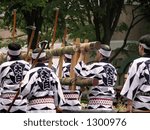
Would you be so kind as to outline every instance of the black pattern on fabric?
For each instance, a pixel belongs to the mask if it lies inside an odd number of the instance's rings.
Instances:
[[[50,72],[50,70],[49,72],[46,68],[42,68],[38,70],[37,73],[38,73],[38,77],[40,77],[41,81],[40,83],[38,80],[38,84],[42,91],[43,90],[51,90],[52,92],[52,85],[50,81],[50,77],[52,77],[52,76]]]
[[[21,93],[23,97],[24,98],[28,97],[29,102],[28,108],[28,112],[56,112],[56,106],[58,106],[58,104],[65,102],[61,87],[59,79],[53,71],[47,67],[43,65],[43,66],[41,65],[30,70],[26,75],[23,81],[23,83],[21,87]],[[34,103],[29,103],[31,102],[33,102]],[[53,98],[53,103],[52,101]],[[34,102],[32,101],[35,100]],[[37,104],[32,104],[35,103]]]
[[[146,57],[140,57],[142,58],[135,59],[132,64],[132,65],[129,70],[128,75],[128,77],[125,83],[121,92],[121,96],[122,95],[127,98],[133,101],[133,107],[136,109],[140,109],[142,110],[143,108],[147,110],[150,110],[150,94],[148,97],[147,93],[148,94],[150,90],[150,58]]]
[[[23,71],[25,67],[25,65],[21,63],[17,62],[16,62],[10,65],[10,67],[11,69],[14,74],[15,75],[11,77],[10,77],[14,84],[16,83],[20,83],[22,81],[23,77]],[[14,77],[14,80],[13,78]]]
[[[80,88],[81,90],[80,86],[76,86],[76,90],[73,91],[69,89],[69,86],[63,85],[62,86],[63,94],[64,94],[66,101],[65,103],[60,105],[61,110],[62,109],[69,110],[81,110],[81,107],[80,100],[81,95]],[[63,78],[70,77],[70,67],[71,63],[64,63],[62,71],[63,76],[62,76]]]
[[[102,62],[98,62],[87,65],[82,61],[80,61],[75,67],[75,71],[78,77],[79,76],[85,78],[96,78],[100,81],[99,82],[98,86],[92,86],[89,92],[89,102],[93,100],[93,98],[98,100],[99,99],[109,99],[113,100],[113,99],[115,96],[115,92],[113,86],[114,88],[117,78],[117,73],[115,67],[113,66],[109,63]],[[106,110],[112,110],[112,105],[96,104],[88,104],[88,109]],[[96,101],[99,102],[101,101]]]
[[[14,61],[11,61],[5,62],[0,65],[0,85],[2,90],[1,91],[1,97],[2,95],[1,101],[1,105],[0,109],[2,110],[3,109],[7,111],[17,91],[18,91],[20,82],[21,82],[26,74],[30,68],[30,64],[27,62],[23,60],[18,60]],[[25,112],[27,107],[27,100],[23,100],[22,101],[21,96],[20,94],[14,103],[10,111],[11,112],[20,111],[18,110],[23,111]],[[5,96],[7,95],[8,97]]]

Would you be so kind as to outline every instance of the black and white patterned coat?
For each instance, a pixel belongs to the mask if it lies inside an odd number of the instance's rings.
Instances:
[[[35,68],[31,69],[26,75],[22,83],[21,89],[21,93],[24,99],[27,98],[29,102],[28,107],[28,112],[56,112],[56,106],[57,106],[65,101],[64,98],[61,87],[60,82],[58,78],[54,72],[43,64],[44,63],[38,63]]]
[[[95,78],[99,80],[99,82],[98,86],[92,86],[89,92],[89,98],[88,109],[105,110],[112,110],[113,101],[112,103],[112,101],[115,96],[115,93],[114,88],[117,78],[117,73],[115,67],[110,64],[111,63],[99,62],[93,63],[89,65],[87,65],[82,61],[80,61],[75,67],[75,71],[78,76],[85,78]]]
[[[20,82],[21,82],[26,74],[29,70],[30,68],[30,64],[27,62],[23,60],[17,60],[15,61],[11,61],[5,62],[0,65],[0,77],[1,95],[1,110],[5,110],[7,111],[9,107],[12,102],[17,91],[18,91]],[[27,106],[27,102],[26,100],[22,100],[20,95],[19,95],[11,109],[10,112],[14,112],[18,110],[24,111],[25,113]]]
[[[148,57],[142,57],[133,61],[133,62],[128,72],[128,77],[125,83],[121,92],[121,96],[122,95],[127,98],[133,101],[133,108],[137,109],[146,110],[150,110],[150,58]]]
[[[80,88],[81,90],[80,86],[76,86],[76,90],[70,90],[69,86],[65,85],[62,85],[63,94],[64,94],[66,102],[60,106],[61,109],[68,110],[81,110],[80,97],[81,95]],[[65,78],[70,77],[70,67],[71,63],[64,63],[62,71],[63,76],[61,77]]]

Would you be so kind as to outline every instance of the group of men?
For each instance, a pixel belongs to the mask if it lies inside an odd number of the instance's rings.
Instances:
[[[9,112],[14,113],[33,112],[37,113],[42,112],[61,112],[64,110],[74,110],[78,111],[82,110],[81,104],[80,100],[82,95],[81,87],[77,85],[75,90],[70,90],[68,85],[61,85],[57,73],[47,66],[46,61],[46,53],[43,49],[37,48],[33,50],[32,55],[32,63],[29,63],[21,59],[20,60],[21,50],[21,46],[16,43],[12,43],[8,45],[8,61],[1,64],[0,67],[0,112]],[[109,58],[111,55],[111,47],[105,44],[101,44],[101,48],[98,50],[96,50],[95,62],[91,64],[85,64],[83,60],[86,52],[85,48],[80,48],[80,56],[78,62],[74,68],[76,75],[83,78],[96,78],[98,81],[98,85],[90,87],[88,98],[88,103],[87,110],[97,110],[109,112],[113,110],[113,103],[116,93],[114,88],[116,84],[117,78],[117,71],[115,67],[109,62]],[[133,110],[146,111],[150,111],[150,103],[149,105],[150,97],[150,65],[150,35],[148,34],[140,38],[139,43],[139,52],[142,57],[138,59],[134,60],[129,70],[128,76],[126,81],[120,94],[128,99],[127,112],[133,112]],[[70,68],[72,56],[65,53],[65,63],[62,70],[63,78],[70,76]]]

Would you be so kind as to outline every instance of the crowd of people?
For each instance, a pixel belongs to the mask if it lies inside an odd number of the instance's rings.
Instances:
[[[6,112],[14,113],[51,113],[62,112],[67,110],[82,111],[81,101],[82,93],[82,86],[76,86],[75,90],[70,90],[70,86],[61,84],[56,72],[46,64],[47,59],[45,50],[42,48],[37,48],[32,51],[31,59],[32,58],[30,63],[22,59],[21,58],[21,46],[17,43],[10,43],[8,46],[7,57],[7,61],[0,65],[0,113],[8,113]],[[87,50],[83,47],[80,48],[80,55],[77,63],[74,68],[76,76],[84,79],[87,78],[94,78],[98,80],[98,84],[94,86],[90,86],[88,95],[88,99],[87,110],[91,111],[92,110],[97,111],[114,112],[114,101],[116,94],[115,87],[117,80],[117,70],[109,61],[110,56],[112,51],[109,45],[101,44],[100,50],[96,50],[96,54],[94,62],[90,64],[86,64],[84,61],[84,57],[87,52]],[[121,96],[127,99],[127,112],[150,112],[150,71],[150,34],[142,36],[139,40],[139,53],[141,57],[134,60],[129,69],[127,78],[125,82],[121,91]],[[65,54],[64,56],[65,58],[62,71],[63,78],[70,77],[70,70],[72,55]]]

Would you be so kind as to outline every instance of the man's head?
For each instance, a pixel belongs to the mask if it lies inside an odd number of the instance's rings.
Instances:
[[[11,43],[9,44],[8,45],[8,55],[11,56],[19,56],[21,52],[21,46],[19,44],[15,43]]]
[[[147,35],[142,35],[144,36],[140,37],[139,42],[139,53],[142,57],[144,54],[150,54],[150,34],[145,34]]]
[[[70,63],[72,58],[72,55],[68,54],[64,54],[64,61],[68,63]],[[72,46],[72,44],[65,41],[65,46]]]
[[[12,60],[16,60],[20,59],[21,50],[21,46],[19,44],[15,43],[10,43],[9,45],[8,43],[8,48],[7,55],[8,53],[7,60],[8,61]]]
[[[31,58],[32,57],[32,60],[34,60],[37,59],[37,57],[38,57],[38,60],[36,61],[41,62],[44,61],[46,59],[46,52],[44,50],[43,51],[41,50],[41,48],[37,48],[33,50]],[[41,52],[40,56],[38,57],[39,54]],[[41,52],[42,51],[42,52]]]
[[[68,54],[64,54],[64,58],[65,62],[69,62],[70,64],[72,57],[72,55]]]
[[[103,59],[109,59],[109,58],[111,54],[111,49],[109,45],[105,44],[101,44],[101,47],[97,52],[96,60],[99,61]]]

